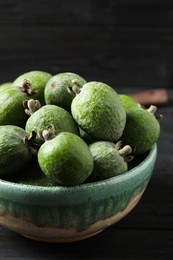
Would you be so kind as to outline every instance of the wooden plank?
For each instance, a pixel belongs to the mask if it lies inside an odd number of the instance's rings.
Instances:
[[[36,0],[25,1],[19,0],[0,0],[0,82],[11,81],[21,74],[27,71],[37,69],[45,70],[53,74],[65,71],[70,71],[78,73],[88,80],[95,80],[102,81],[112,86],[119,92],[127,94],[141,90],[166,87],[169,92],[169,98],[167,106],[159,107],[158,111],[164,116],[161,122],[161,134],[158,144],[158,155],[155,168],[150,182],[140,202],[130,214],[119,222],[93,238],[78,243],[66,244],[45,244],[27,239],[0,227],[0,258],[5,259],[95,259],[169,259],[173,258],[172,238],[173,234],[173,211],[172,188],[173,179],[172,168],[173,163],[172,150],[173,139],[172,128],[173,103],[172,82],[173,54],[172,50],[173,42],[173,1],[169,0],[165,1],[110,0],[104,1],[95,0],[81,1],[75,0],[71,1],[67,0]]]
[[[134,0],[129,2],[128,0],[118,1],[109,0],[101,2],[97,0],[80,1],[76,0],[71,1],[65,0],[60,0],[58,1],[52,0],[50,5],[50,1],[33,0],[27,1],[17,0],[19,1],[11,0],[9,1],[1,0],[0,7],[0,23],[19,23],[21,22],[25,24],[43,24],[41,25],[50,24],[98,24],[104,25],[111,24],[146,24],[150,25],[152,24],[156,25],[160,24],[164,25],[171,24],[173,25],[172,15],[173,5],[171,0],[163,1],[138,1]]]
[[[76,28],[72,26],[69,28],[64,28],[48,27],[44,28],[36,27],[13,27],[0,28],[0,33],[3,37],[0,42],[0,65],[1,69],[0,74],[1,81],[7,81],[26,71],[31,70],[35,67],[51,71],[53,73],[57,73],[60,71],[70,71],[79,72],[90,79],[94,79],[107,82],[109,84],[124,86],[144,86],[171,87],[171,71],[173,54],[171,50],[173,42],[172,29],[165,30],[161,29],[160,30],[134,29],[118,29],[110,28],[109,30],[96,28]]]
[[[64,244],[48,244],[34,241],[24,238],[4,229],[0,229],[1,235],[1,243],[0,254],[3,259],[67,259],[88,259],[116,259],[141,259],[139,260],[148,259],[172,259],[173,253],[172,242],[173,230],[146,230],[136,229],[138,230],[116,229],[109,228],[93,238],[76,243]]]

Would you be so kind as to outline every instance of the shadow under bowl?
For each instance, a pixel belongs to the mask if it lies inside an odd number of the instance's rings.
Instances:
[[[88,238],[95,235],[111,225],[115,223],[128,214],[137,204],[146,188],[151,177],[157,155],[157,145],[155,144],[150,151],[144,160],[138,165],[124,174],[102,181],[82,184],[74,187],[64,187],[60,186],[52,187],[47,187],[21,184],[0,180],[0,225],[29,238],[40,241],[53,242],[71,242]]]

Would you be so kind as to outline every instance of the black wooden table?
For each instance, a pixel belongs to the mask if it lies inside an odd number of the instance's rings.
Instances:
[[[158,108],[159,113],[164,116],[161,122],[161,135],[158,144],[158,155],[155,168],[150,182],[147,189],[138,205],[131,213],[118,223],[108,228],[98,235],[89,239],[83,241],[66,244],[48,244],[30,240],[3,228],[0,228],[0,259],[87,259],[143,259],[173,259],[173,145],[173,91],[169,90],[169,102],[165,105]],[[129,94],[133,89],[128,89]]]
[[[164,116],[161,122],[161,134],[158,144],[158,155],[156,165],[149,185],[140,202],[132,212],[118,223],[94,237],[84,241],[68,244],[48,244],[30,240],[0,227],[0,259],[90,259],[164,259],[173,259],[173,119],[173,91],[171,90],[173,78],[173,1],[122,0],[118,1],[109,0],[105,1],[91,0],[84,1],[74,0],[43,0],[31,0],[27,1],[19,0],[0,0],[0,83],[13,80],[22,73],[35,69],[44,70],[55,74],[68,71],[74,72],[84,77],[87,81],[94,80],[101,81],[114,86],[119,85],[120,92],[128,93],[150,88],[167,87],[169,92],[169,101],[166,106],[159,107],[159,112]]]

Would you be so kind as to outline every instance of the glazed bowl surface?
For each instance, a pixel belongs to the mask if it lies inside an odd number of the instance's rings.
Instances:
[[[142,162],[124,174],[102,181],[90,183],[85,183],[77,186],[69,187],[55,186],[57,187],[50,187],[21,184],[3,180],[0,180],[0,225],[31,239],[49,242],[70,242],[85,239],[95,235],[111,225],[114,224],[128,214],[136,205],[139,201],[147,186],[151,177],[157,156],[157,145],[155,144]]]

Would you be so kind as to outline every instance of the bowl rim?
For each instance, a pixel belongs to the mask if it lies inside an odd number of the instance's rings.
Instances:
[[[127,179],[133,174],[138,174],[137,168],[141,167],[145,167],[148,161],[151,161],[156,158],[157,154],[157,143],[155,143],[150,150],[148,154],[145,158],[144,160],[134,167],[126,172],[120,175],[109,178],[104,180],[92,182],[84,183],[78,185],[72,186],[40,186],[29,184],[27,184],[17,183],[1,179],[0,180],[0,185],[4,185],[10,188],[11,187],[15,188],[13,187],[19,188],[23,190],[34,191],[43,192],[45,191],[66,192],[67,190],[73,193],[74,191],[92,188],[98,186],[103,186],[114,183],[117,183]]]

